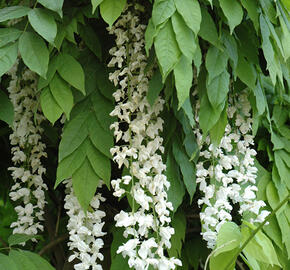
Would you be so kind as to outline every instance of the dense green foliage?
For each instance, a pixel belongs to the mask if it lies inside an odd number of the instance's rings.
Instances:
[[[162,116],[164,120],[163,142],[165,149],[163,160],[167,165],[166,173],[171,185],[168,191],[168,199],[173,203],[172,225],[176,230],[171,239],[172,247],[167,253],[182,260],[183,266],[179,269],[252,269],[256,270],[273,269],[290,269],[290,207],[289,203],[290,171],[290,2],[286,0],[136,0],[130,2],[137,6],[142,5],[144,12],[141,21],[147,25],[145,36],[148,67],[157,66],[149,83],[148,100],[152,106],[159,94],[167,101]],[[101,191],[107,199],[102,207],[107,214],[105,221],[105,231],[109,232],[104,239],[104,269],[128,269],[127,262],[116,250],[123,240],[121,230],[114,227],[114,215],[122,209],[130,208],[132,197],[123,197],[119,202],[111,193],[110,180],[123,174],[112,161],[110,150],[114,144],[114,137],[110,125],[116,120],[108,114],[114,109],[113,93],[115,88],[108,78],[112,69],[107,67],[110,57],[108,50],[114,46],[114,41],[105,28],[112,26],[126,6],[126,0],[68,0],[8,1],[0,0],[0,139],[1,148],[0,235],[2,253],[0,257],[0,269],[10,270],[23,269],[54,269],[36,253],[40,254],[58,270],[73,269],[72,264],[67,262],[69,251],[65,244],[67,237],[66,225],[67,217],[63,209],[64,187],[62,181],[71,177],[75,193],[83,209],[87,210],[101,178],[105,183]],[[196,187],[195,176],[199,151],[195,136],[197,104],[200,104],[199,125],[204,135],[208,134],[215,145],[219,144],[228,121],[226,112],[230,96],[246,91],[251,104],[255,140],[257,176],[257,198],[266,202],[266,209],[274,213],[267,218],[268,225],[257,228],[253,225],[242,221],[238,214],[234,215],[233,222],[226,223],[219,232],[216,247],[212,252],[208,250],[200,235],[201,227],[197,202],[201,195]],[[13,122],[13,106],[6,91],[11,77],[7,74],[18,58],[20,69],[26,67],[37,74],[38,79],[37,94],[39,98],[39,106],[47,120],[42,123],[44,140],[47,146],[48,159],[43,161],[47,171],[44,178],[48,188],[46,195],[48,203],[45,210],[45,230],[37,242],[32,242],[23,235],[13,236],[9,225],[15,220],[14,208],[16,203],[10,200],[9,191],[13,181],[7,169],[12,166],[9,139]],[[21,250],[13,247],[25,241],[29,241]]]

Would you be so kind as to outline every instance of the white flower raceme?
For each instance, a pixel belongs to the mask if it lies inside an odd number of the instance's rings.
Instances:
[[[43,210],[46,203],[44,190],[48,189],[42,178],[46,170],[42,165],[41,158],[46,157],[45,144],[41,142],[41,135],[43,131],[39,124],[44,120],[44,116],[38,111],[37,84],[36,75],[28,69],[24,70],[18,79],[17,75],[18,61],[8,74],[12,77],[8,88],[9,96],[14,108],[14,120],[12,128],[13,132],[10,136],[10,140],[12,147],[12,160],[15,166],[8,168],[12,173],[12,177],[15,182],[11,189],[10,196],[13,201],[20,202],[15,208],[18,216],[18,220],[12,223],[13,233],[22,233],[30,235],[35,235],[44,229],[40,222],[43,218],[44,211]]]
[[[164,101],[159,97],[151,108],[146,98],[150,73],[145,74],[145,68],[147,64],[144,49],[144,37],[145,25],[140,23],[136,8],[131,12],[129,6],[109,31],[116,36],[116,46],[109,51],[112,56],[109,66],[118,68],[108,76],[118,89],[113,95],[116,101],[116,108],[111,112],[111,116],[116,116],[119,120],[110,126],[114,131],[116,142],[120,141],[123,145],[117,145],[111,149],[112,158],[120,167],[125,166],[129,172],[120,179],[116,179],[111,182],[114,189],[114,195],[120,197],[127,192],[134,199],[131,205],[133,209],[129,212],[122,211],[115,216],[116,226],[125,228],[124,237],[129,239],[116,252],[129,257],[128,263],[130,267],[141,270],[146,269],[150,266],[156,269],[175,269],[176,265],[182,265],[179,259],[165,257],[164,249],[171,247],[170,239],[175,230],[168,225],[171,221],[169,216],[172,205],[167,199],[166,190],[170,187],[164,172],[166,168],[162,160],[161,153],[163,153],[162,139],[159,135],[163,128],[163,120],[158,116],[163,108]]]
[[[64,208],[66,209],[69,219],[67,227],[69,232],[69,241],[68,245],[70,250],[73,250],[73,254],[69,258],[69,262],[77,258],[80,262],[74,265],[74,270],[101,270],[102,266],[98,263],[104,259],[104,258],[100,250],[103,247],[104,243],[101,237],[105,235],[106,233],[102,231],[104,223],[101,218],[105,217],[105,212],[99,209],[100,203],[106,201],[99,192],[95,195],[90,203],[91,210],[89,210],[85,213],[82,209],[76,197],[73,192],[72,182],[70,178],[69,180],[66,180],[66,194]]]
[[[228,117],[234,124],[232,128],[228,123],[225,130],[225,133],[218,147],[215,147],[211,142],[209,136],[203,141],[202,135],[200,130],[196,128],[195,132],[200,149],[200,160],[197,165],[196,180],[199,185],[199,189],[204,193],[204,197],[198,201],[198,205],[205,205],[204,210],[199,214],[202,222],[202,233],[203,237],[207,242],[209,248],[214,248],[216,242],[217,234],[222,224],[232,220],[231,211],[234,209],[232,203],[238,203],[240,208],[239,212],[245,219],[249,219],[250,223],[261,223],[270,212],[260,209],[266,204],[262,201],[256,200],[256,194],[257,188],[255,184],[257,169],[254,164],[254,158],[256,151],[250,147],[254,144],[253,137],[250,133],[252,121],[250,112],[251,108],[245,94],[241,94],[238,98],[235,106],[231,104],[228,110]]]

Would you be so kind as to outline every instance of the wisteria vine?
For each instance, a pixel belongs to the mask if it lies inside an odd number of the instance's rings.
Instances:
[[[256,182],[256,174],[258,170],[255,165],[254,160],[256,152],[252,147],[254,144],[252,132],[251,106],[244,92],[237,97],[231,97],[229,106],[227,112],[229,122],[226,126],[224,135],[221,140],[220,144],[216,146],[212,143],[208,135],[204,140],[202,133],[198,128],[194,130],[200,150],[200,157],[197,166],[196,176],[197,176],[196,182],[199,183],[199,189],[205,196],[198,200],[198,206],[205,206],[200,215],[203,229],[201,233],[209,248],[213,249],[215,247],[217,235],[220,228],[225,222],[232,220],[232,216],[233,204],[239,204],[239,214],[244,218],[253,224],[263,222],[265,218],[270,212],[266,210],[260,210],[266,205],[264,201],[256,200],[256,193],[257,189]],[[198,123],[198,117],[196,119]]]
[[[118,68],[110,74],[110,79],[119,89],[113,94],[117,104],[111,114],[119,118],[112,126],[117,144],[110,150],[114,160],[120,168],[124,165],[127,170],[123,177],[111,181],[115,196],[120,197],[125,193],[132,199],[130,212],[122,211],[115,216],[116,226],[125,228],[124,237],[128,239],[116,252],[129,257],[128,265],[136,269],[148,269],[149,265],[159,269],[175,269],[176,265],[181,265],[181,260],[166,257],[163,249],[171,247],[170,239],[175,230],[170,225],[170,211],[173,210],[172,205],[167,199],[166,190],[170,187],[164,172],[166,168],[161,155],[164,150],[162,143],[163,139],[159,135],[163,128],[163,121],[158,115],[162,110],[164,101],[159,97],[151,108],[146,97],[148,90],[148,82],[151,74],[145,71],[147,63],[144,48],[144,31],[146,26],[141,23],[138,15],[139,11],[135,10],[129,6],[109,31],[116,36],[116,46],[108,52],[113,56],[108,66]]]
[[[40,223],[43,221],[44,207],[46,203],[45,196],[45,191],[47,187],[43,180],[43,176],[46,171],[42,164],[41,158],[47,157],[45,150],[46,146],[41,140],[41,135],[43,130],[40,124],[46,118],[38,111],[37,82],[37,78],[36,74],[26,68],[20,75],[17,75],[18,69],[18,61],[8,73],[11,77],[10,83],[8,88],[9,96],[14,108],[14,120],[12,128],[13,132],[10,136],[12,159],[14,166],[9,168],[15,183],[11,188],[10,196],[12,200],[19,202],[15,209],[18,216],[18,220],[12,223],[13,233],[19,233],[31,235],[37,235],[38,231],[43,231],[43,225]]]

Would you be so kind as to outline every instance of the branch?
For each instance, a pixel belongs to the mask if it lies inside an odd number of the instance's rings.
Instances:
[[[68,234],[65,234],[54,240],[49,243],[40,250],[38,254],[41,256],[42,255],[46,252],[53,247],[66,240],[69,236]]]

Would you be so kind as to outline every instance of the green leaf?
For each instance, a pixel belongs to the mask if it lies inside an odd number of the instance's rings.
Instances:
[[[174,13],[176,9],[174,2],[174,0],[168,0],[166,1],[155,1],[153,6],[152,15],[152,20],[154,25],[157,26],[161,24],[170,18]]]
[[[64,26],[60,25],[58,25],[58,29],[56,37],[54,41],[54,45],[57,50],[60,51],[60,48],[63,42],[66,35],[66,32]]]
[[[177,42],[179,47],[181,51],[188,59],[190,62],[194,57],[195,52],[196,48],[196,43],[194,35],[192,31],[188,28],[183,19],[177,12],[171,17],[174,32],[175,32]]]
[[[123,235],[124,231],[124,229],[119,227],[113,226],[112,225],[111,230],[113,237],[113,239],[110,247],[110,251],[111,259],[114,259],[117,255],[118,257],[117,251],[119,247],[120,246],[124,243],[126,239],[125,238]],[[119,255],[121,255],[120,253]]]
[[[45,43],[42,38],[41,38],[37,35],[35,33],[29,32],[24,32],[21,36],[19,40],[19,50],[22,57],[23,61],[28,68],[41,76],[45,78],[48,67],[49,59],[49,53]]]
[[[228,54],[224,52],[213,46],[211,46],[208,51],[206,55],[206,60],[205,62],[206,68],[208,72],[208,84],[210,84],[213,79],[224,72],[226,72],[228,59]]]
[[[58,74],[55,74],[49,86],[52,94],[54,98],[60,107],[65,113],[67,118],[69,119],[70,113],[73,106],[73,97],[72,92],[69,86],[63,79],[58,76]]]
[[[1,253],[0,254],[0,269],[3,270],[19,270],[19,269],[11,257],[9,257]]]
[[[154,73],[149,82],[149,86],[147,95],[147,99],[150,105],[153,106],[163,87],[162,78],[162,77],[158,68]]]
[[[226,100],[228,91],[229,91],[229,86],[230,76],[229,74],[225,69],[221,74],[216,77],[208,84],[207,88],[207,92],[208,98],[213,108],[217,108]]]
[[[182,106],[182,108],[186,115],[189,121],[191,127],[193,128],[195,126],[195,122],[194,117],[193,108],[190,101],[190,97],[188,97],[185,101]]]
[[[243,252],[245,252],[255,259],[261,262],[272,265],[276,265],[280,266],[276,253],[271,241],[270,240],[262,231],[258,231],[258,232],[255,236],[247,245],[244,249]],[[250,236],[252,232],[252,231],[257,228],[253,225],[249,223],[244,221],[244,223],[242,226],[242,232],[243,242],[247,240]]]
[[[278,38],[278,36],[276,30],[273,25],[270,21],[268,17],[267,16],[263,17],[265,18],[267,25],[268,23],[269,31],[270,29],[272,39],[275,41],[275,46],[280,52],[283,58],[285,58],[284,51],[282,47],[281,38],[280,34]]]
[[[226,269],[225,268],[231,260],[236,259],[234,256],[240,245],[242,238],[241,232],[240,231],[239,226],[232,222],[225,222],[221,227],[218,234],[217,239],[216,247],[210,259],[210,270]],[[227,269],[234,269],[234,263]]]
[[[236,26],[240,24],[243,18],[243,10],[241,6],[238,1],[226,0],[220,0],[220,4],[223,11],[228,21],[230,29],[231,34]]]
[[[23,251],[25,250],[21,251],[20,252],[20,253],[30,260],[34,265],[35,265],[36,269],[47,270],[55,270],[55,268],[50,265],[47,261],[37,254],[29,251]]]
[[[40,96],[40,102],[42,110],[46,118],[53,124],[55,123],[55,121],[59,119],[63,111],[56,101],[51,92],[49,88],[50,87],[47,87],[43,89]]]
[[[246,61],[242,55],[239,55],[238,63],[236,71],[237,76],[239,77],[241,81],[247,85],[250,89],[254,89],[256,85],[256,72],[254,69],[253,65]]]
[[[13,105],[10,100],[5,93],[1,90],[0,93],[0,109],[1,107],[0,114],[0,120],[4,121],[10,126],[12,126],[14,118],[14,109]]]
[[[177,95],[179,103],[178,108],[179,108],[183,105],[185,101],[189,96],[190,89],[192,85],[193,75],[192,65],[190,61],[184,56],[182,56],[177,64],[174,69],[175,85],[176,85]]]
[[[179,60],[181,54],[177,43],[175,37],[172,26],[171,21],[167,21],[167,22],[156,37],[155,42],[154,44],[156,53],[160,66],[163,79],[163,83],[164,82],[167,76],[171,71]]]
[[[290,163],[289,164],[290,158],[290,154],[285,154],[288,156],[288,160],[284,160],[282,157],[283,150],[278,150],[277,152],[276,150],[274,154],[275,158],[275,163],[277,167],[279,175],[280,175],[282,183],[283,182],[290,190],[290,183],[289,178],[290,172],[290,168],[288,167]],[[287,163],[288,165],[288,166],[286,165]]]
[[[84,111],[80,113],[75,117],[76,118],[71,119],[65,127],[59,147],[59,162],[72,153],[79,147],[86,138],[88,135],[87,124],[87,120],[90,114],[89,111]]]
[[[270,77],[274,85],[276,84],[276,80],[277,74],[282,79],[282,75],[280,63],[277,61],[276,54],[277,54],[274,49],[270,39],[271,34],[267,23],[263,15],[261,13],[260,18],[260,25],[262,37],[262,47],[265,59],[266,59],[267,63],[267,68],[270,74]]]
[[[224,107],[224,104],[221,104],[218,108],[214,109],[211,105],[206,94],[204,94],[201,99],[201,103],[199,115],[199,120],[200,126],[202,130],[204,135],[208,133],[209,130],[211,130],[217,122]]]
[[[90,50],[101,60],[102,54],[102,50],[100,42],[98,37],[93,29],[90,25],[85,25],[79,24],[79,33],[81,37]]]
[[[0,77],[10,70],[10,69],[16,61],[17,57],[17,52],[18,44],[16,43],[11,43],[13,44],[9,44],[4,47],[0,48]]]
[[[201,19],[201,12],[199,2],[196,0],[175,0],[175,4],[178,12],[183,18],[189,28],[197,35],[200,29]]]
[[[166,172],[167,180],[169,181],[170,185],[170,186],[167,192],[168,198],[168,202],[169,200],[172,204],[175,212],[177,209],[180,205],[182,203],[185,192],[184,184],[182,182],[180,178],[180,175],[178,166],[173,157],[172,153],[170,151],[167,156],[166,167]]]
[[[12,246],[21,244],[26,242],[31,239],[36,238],[38,237],[34,235],[20,234],[13,234],[9,236],[8,240],[9,246]]]
[[[85,77],[83,69],[79,62],[69,54],[62,54],[58,56],[59,65],[57,66],[57,70],[61,77],[71,85],[82,92],[85,96]]]
[[[74,172],[72,177],[73,189],[76,196],[80,204],[84,211],[88,211],[87,210],[92,199],[95,193],[100,179],[95,173],[90,163],[87,158],[86,158],[82,165]]]
[[[96,9],[104,0],[91,0],[92,8],[92,15],[94,13]]]
[[[104,182],[107,186],[108,187],[110,187],[111,167],[110,160],[95,148],[91,142],[90,141],[87,145],[87,156],[93,169],[94,169],[96,175],[98,175]]]
[[[254,25],[256,30],[258,30],[259,24],[259,14],[258,10],[259,8],[258,4],[256,0],[241,0],[241,3],[246,10],[247,10],[248,14],[248,15],[252,21]]]
[[[87,150],[86,147],[86,143],[82,142],[80,146],[78,146],[74,152],[70,154],[59,162],[57,169],[57,175],[56,179],[55,188],[64,180],[69,178],[72,177],[73,173],[81,166],[84,161],[86,157]]]
[[[241,243],[242,237],[242,235],[238,225],[236,223],[232,222],[225,222],[221,227],[218,233],[216,244],[216,252],[214,253],[214,257],[215,257],[224,252],[232,250],[239,247]]]
[[[277,126],[279,128],[284,125],[287,121],[288,117],[288,112],[287,108],[284,107],[280,105],[276,104],[277,105],[274,105],[272,118]]]
[[[110,28],[116,20],[121,14],[124,9],[126,4],[126,0],[117,0],[119,1],[111,0],[105,0],[101,2],[100,7],[100,11],[101,15],[105,22],[106,22],[109,24]]]
[[[177,258],[181,256],[181,253],[182,245],[185,239],[186,227],[186,218],[184,212],[181,210],[180,210],[175,213],[171,224],[174,229],[175,233],[172,236],[170,240],[171,242],[171,247],[168,251],[170,257],[177,257]]]
[[[73,17],[69,23],[65,26],[65,38],[74,44],[76,44],[75,37],[75,33],[78,34],[78,30],[77,25],[78,25],[77,18],[75,17]]]
[[[193,59],[194,64],[197,70],[197,75],[199,75],[200,67],[202,63],[202,57],[201,50],[199,44],[197,44],[197,45]]]
[[[277,150],[282,149],[285,147],[284,143],[281,139],[281,137],[280,137],[273,132],[271,132],[271,140],[274,146],[273,149],[273,151]]]
[[[253,88],[254,95],[255,95],[257,110],[259,115],[262,115],[264,112],[267,106],[267,103],[265,95],[261,86],[259,82],[258,82],[256,86],[256,87]]]
[[[11,250],[9,254],[9,258],[11,258],[17,266],[18,269],[25,270],[39,270],[30,259],[23,254],[23,252],[14,250]]]
[[[149,51],[152,46],[154,39],[157,33],[157,31],[153,23],[152,18],[150,18],[148,22],[148,24],[145,33],[145,50],[148,57],[149,55]]]
[[[257,192],[257,199],[260,200],[266,201],[267,200],[266,195],[266,189],[267,185],[271,180],[271,175],[263,166],[262,167],[256,159],[255,162],[255,168],[256,166],[258,170],[256,179],[258,191]]]
[[[62,9],[64,0],[38,0],[38,3],[42,4],[45,7],[56,12],[60,15],[61,18],[62,16]]]
[[[22,32],[20,30],[12,28],[0,28],[0,47],[2,47],[7,44],[11,42],[13,42],[19,38]]]
[[[238,60],[238,51],[237,44],[235,38],[234,38],[226,32],[223,33],[224,44],[226,48],[226,51],[229,57],[232,61],[233,63],[232,67],[235,73],[235,71],[237,66]]]
[[[58,56],[55,56],[51,59],[50,60],[46,76],[46,79],[39,77],[38,84],[38,90],[40,90],[48,86],[51,81],[53,78],[56,72],[58,63]]]
[[[108,72],[104,66],[100,64],[98,64],[96,68],[96,78],[92,78],[95,79],[96,79],[97,88],[99,89],[100,93],[110,101],[113,102],[115,101],[112,95],[115,91],[115,87],[111,81],[109,81],[108,77],[109,73]],[[105,77],[104,75],[105,73]]]
[[[290,240],[289,227],[289,223],[286,218],[284,210],[285,206],[278,211],[277,210],[276,216],[279,226],[281,233],[282,238],[282,242],[285,244],[288,255],[288,259],[290,256]],[[269,182],[266,189],[267,199],[272,209],[275,209],[279,203],[283,198],[279,198],[279,196],[276,188],[273,182]],[[273,167],[273,181],[276,172]],[[284,188],[285,190],[285,185]]]
[[[127,258],[124,258],[121,254],[117,254],[112,260],[112,261],[111,265],[110,270],[120,270],[118,269],[126,270],[130,270],[131,268],[129,267]]]
[[[200,27],[200,30],[198,34],[201,38],[209,42],[213,45],[217,47],[219,47],[219,39],[217,31],[216,26],[211,16],[205,7],[202,7],[201,10],[202,19]]]
[[[226,107],[227,109],[226,105],[223,111],[220,116],[219,120],[217,122],[212,128],[210,131],[210,136],[211,140],[215,146],[217,146],[219,145],[221,140],[224,135],[225,130],[227,123],[227,114]]]
[[[262,228],[265,232],[274,242],[282,251],[283,249],[282,237],[278,222],[277,221],[276,217],[273,217],[269,219],[269,224],[268,224]]]
[[[290,47],[287,45],[290,44],[290,26],[288,29],[284,21],[280,16],[279,19],[280,17],[281,31],[282,29],[281,41],[283,48],[285,56],[285,60],[289,59],[290,55]],[[290,2],[289,5],[290,7]]]
[[[114,107],[113,104],[103,97],[98,91],[93,91],[95,92],[90,95],[90,99],[92,103],[93,108],[92,108],[96,116],[98,121],[104,130],[110,134],[112,134],[112,130],[109,129],[110,125],[114,122],[114,118],[110,116],[110,114]]]
[[[0,22],[4,22],[5,21],[19,18],[27,15],[31,9],[29,7],[23,6],[10,6],[12,7],[7,7],[0,9]]]
[[[190,203],[196,190],[196,189],[195,168],[192,162],[189,161],[189,158],[184,151],[181,145],[176,141],[174,141],[173,146],[173,152],[175,159],[177,162],[181,170],[183,177],[184,183],[188,192],[190,196]]]
[[[111,158],[110,150],[113,146],[113,136],[109,133],[103,129],[98,120],[92,114],[88,119],[88,128],[89,136],[91,140],[94,145],[98,150],[109,158]]]
[[[45,9],[35,8],[28,13],[28,18],[31,25],[38,34],[40,35],[50,43],[54,44],[53,43],[57,33],[57,26],[53,16],[48,12]]]
[[[290,3],[286,0],[282,0],[283,3],[285,7],[288,11],[289,14],[290,12]]]

